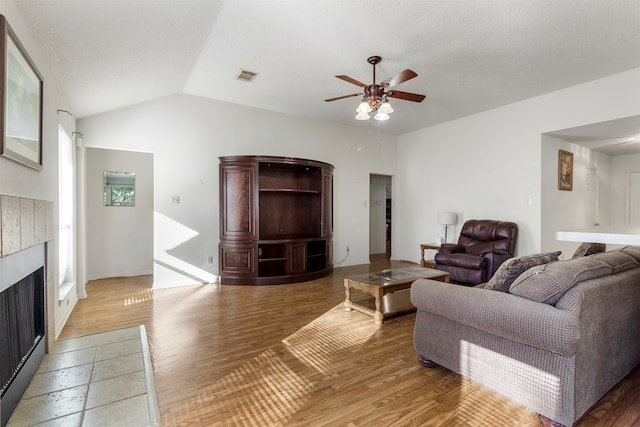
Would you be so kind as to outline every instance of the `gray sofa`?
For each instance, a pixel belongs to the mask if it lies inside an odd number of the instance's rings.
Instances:
[[[429,280],[418,280],[412,284],[411,299],[417,310],[414,333],[414,346],[421,363],[428,367],[440,365],[458,373],[538,413],[543,424],[570,426],[618,382],[640,363],[640,247],[628,247],[564,261],[553,261],[559,254],[540,254],[508,260],[485,287],[466,287]]]

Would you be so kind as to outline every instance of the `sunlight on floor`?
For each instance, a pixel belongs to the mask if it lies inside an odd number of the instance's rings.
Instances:
[[[192,285],[187,286],[156,289],[144,289],[126,294],[124,298],[124,306],[129,306],[150,301],[165,296],[172,295],[187,291],[193,291]]]
[[[216,399],[222,410],[226,414],[225,418],[234,424],[239,424],[249,422],[255,425],[272,425],[286,420],[301,407],[310,393],[313,389],[313,384],[302,375],[294,371],[282,357],[273,350],[268,350],[213,385],[210,390],[216,395]]]
[[[288,348],[291,353],[308,366],[326,375],[330,374],[331,359],[338,352],[355,348],[364,344],[378,330],[378,326],[374,323],[370,317],[362,316],[356,316],[361,321],[354,321],[352,316],[344,312],[342,304],[313,321],[282,341]]]
[[[340,353],[362,346],[378,329],[370,317],[345,312],[342,303],[303,327],[282,341],[281,345],[274,346],[198,393],[192,400],[177,411],[167,415],[163,421],[169,424],[192,423],[206,419],[208,414],[217,419],[225,419],[229,424],[252,426],[283,425],[305,404],[322,380],[332,376],[331,367],[340,357]],[[197,408],[198,420],[190,418],[191,408]],[[201,408],[208,408],[205,414]]]

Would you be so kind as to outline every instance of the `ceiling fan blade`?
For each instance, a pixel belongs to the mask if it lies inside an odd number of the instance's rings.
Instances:
[[[417,77],[417,73],[409,69],[407,69],[395,75],[380,83],[380,86],[387,87],[393,87],[397,85],[413,78]]]
[[[387,97],[395,98],[405,100],[416,102],[421,102],[427,97],[424,95],[417,94],[393,90],[386,93]]]
[[[330,102],[342,99],[358,96],[362,96],[362,93],[354,93],[356,94],[352,94],[338,97],[327,99],[325,99],[325,102]]]
[[[344,75],[338,75],[334,77],[336,77],[340,79],[348,82],[353,84],[364,88],[368,87],[369,86],[365,84],[348,76]]]

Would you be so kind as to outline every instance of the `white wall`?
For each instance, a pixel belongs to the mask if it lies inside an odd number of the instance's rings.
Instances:
[[[102,278],[153,274],[153,226],[154,216],[153,189],[154,185],[153,154],[149,153],[91,148],[86,148],[86,174],[85,178],[86,190],[86,242],[87,280]],[[104,206],[103,195],[104,171],[114,171],[135,173],[135,206]]]
[[[437,211],[457,211],[459,220],[456,233],[465,219],[484,218],[515,221],[519,226],[517,254],[537,253],[542,247],[541,135],[552,131],[640,114],[640,68],[629,71],[544,95],[464,118],[403,135],[398,140],[398,171],[394,181],[394,215],[402,220],[397,221],[392,242],[394,257],[419,262],[419,244],[433,241],[440,233],[437,223]]]
[[[78,125],[87,147],[107,148],[151,152],[155,154],[155,194],[156,234],[154,248],[156,286],[187,284],[215,280],[218,272],[218,244],[219,240],[218,157],[228,155],[280,155],[324,161],[335,166],[334,179],[334,260],[342,260],[346,254],[346,247],[350,246],[350,255],[342,265],[369,263],[369,177],[371,173],[393,175],[396,171],[396,137],[377,131],[384,124],[372,123],[370,131],[295,117],[187,95],[174,95],[166,98],[79,120]],[[180,196],[180,205],[170,204],[170,196]],[[209,256],[214,256],[214,264],[206,264]]]
[[[627,225],[626,210],[627,200],[628,172],[635,171],[640,171],[640,154],[634,154],[636,155],[616,156],[612,158],[613,171],[612,178],[613,187],[612,198],[612,212],[611,225],[618,226],[622,226]]]
[[[0,2],[0,13],[4,15],[20,41],[38,69],[43,78],[43,169],[39,171],[29,168],[0,156],[0,193],[37,199],[54,201],[57,211],[58,173],[58,122],[57,109],[68,107],[64,98],[57,93],[58,86],[54,76],[50,71],[43,55],[32,40],[28,29],[11,3]],[[60,117],[67,124],[73,125],[73,121],[66,114]]]
[[[59,220],[58,215],[58,125],[60,121],[70,135],[75,129],[75,118],[64,113],[57,114],[58,109],[70,110],[69,103],[62,90],[57,78],[46,61],[44,54],[33,40],[28,27],[25,23],[12,2],[1,1],[0,6],[0,14],[4,15],[43,78],[43,113],[42,122],[43,145],[42,149],[43,159],[43,167],[41,171],[34,170],[0,156],[0,194],[52,201],[54,206],[55,243],[58,241]],[[55,330],[59,334],[77,300],[75,288],[65,300],[60,302],[54,306]],[[59,284],[58,273],[58,252],[57,243],[49,246],[49,250],[53,250],[54,288],[47,291],[57,293]]]
[[[587,193],[587,168],[593,168],[597,170],[598,181],[597,220],[600,225],[604,226],[611,225],[612,195],[612,165],[611,156],[543,134],[542,139],[542,205],[541,251],[562,251],[561,258],[566,259],[572,257],[580,242],[557,241],[555,237],[556,231],[589,227],[593,225],[589,220],[590,205]],[[572,191],[558,190],[558,153],[560,149],[574,153],[574,165],[573,187]]]

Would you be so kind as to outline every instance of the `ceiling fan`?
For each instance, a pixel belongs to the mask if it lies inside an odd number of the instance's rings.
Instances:
[[[385,91],[385,90],[418,76],[414,71],[407,69],[377,84],[376,83],[376,67],[383,59],[379,56],[371,56],[367,60],[373,67],[373,82],[370,86],[345,75],[340,75],[334,76],[340,79],[364,88],[364,93],[358,93],[327,99],[324,102],[330,102],[342,99],[358,96],[362,96],[362,101],[356,110],[358,113],[355,118],[358,120],[369,120],[369,112],[376,112],[375,120],[386,120],[389,118],[388,113],[394,112],[388,101],[388,98],[394,98],[416,102],[422,102],[426,96],[418,94],[393,90]]]

